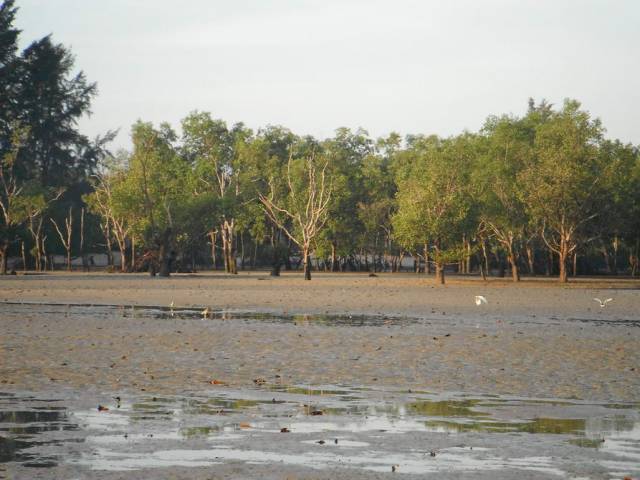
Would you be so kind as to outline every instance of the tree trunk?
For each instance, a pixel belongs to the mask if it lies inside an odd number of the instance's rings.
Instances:
[[[484,264],[484,270],[486,275],[489,275],[489,261],[487,253],[486,244],[486,242],[483,238],[482,243],[482,248]]]
[[[529,270],[529,274],[533,276],[535,276],[534,262],[534,255],[533,248],[529,245],[527,245],[526,248],[527,259]]]
[[[21,243],[21,251],[23,266],[23,272],[26,272],[27,270],[26,254],[25,247],[25,243],[23,240]]]
[[[241,254],[241,270],[245,270],[245,253],[244,236],[244,232],[241,232],[240,236]]]
[[[498,265],[498,275],[499,277],[504,278],[506,274],[506,267],[505,262],[503,257],[500,253],[499,250],[496,250],[495,255],[496,261]]]
[[[331,242],[331,271],[333,272],[337,271],[337,258],[336,253],[337,247],[336,242],[335,240]]]
[[[508,259],[511,267],[512,277],[514,282],[519,282],[520,280],[520,274],[518,268],[517,263],[513,254],[508,256]]]
[[[611,274],[612,272],[611,263],[609,254],[608,249],[606,244],[603,244],[601,250],[601,251],[603,255],[606,269],[606,273]]]
[[[425,274],[430,274],[431,272],[431,268],[429,256],[429,251],[428,242],[425,242],[423,246],[423,253],[425,265]]]
[[[46,250],[46,240],[47,236],[45,235],[42,239],[42,251],[41,249],[43,259],[44,259],[43,269],[45,272],[48,268],[52,271],[55,270],[55,266],[53,261],[50,259],[48,254]]]
[[[136,259],[135,237],[133,234],[131,237],[131,272],[135,271]],[[125,257],[123,257],[123,261],[125,261]],[[122,271],[126,271],[126,268]]]
[[[108,228],[103,231],[103,232],[105,236],[107,254],[108,266],[113,268],[114,264],[114,259],[112,249],[112,242],[111,238],[110,229]]]
[[[291,240],[287,238],[287,247],[285,256],[284,261],[285,270],[287,271],[291,271],[293,267],[291,263]]]
[[[210,238],[211,242],[211,255],[213,267],[213,271],[217,269],[216,247],[217,235],[217,231],[214,230],[207,233]]]
[[[436,264],[436,279],[437,283],[441,284],[445,284],[445,275],[444,266],[442,262],[437,261]]]
[[[562,283],[566,283],[568,282],[568,278],[566,264],[566,258],[561,255],[559,257],[559,282]]]
[[[36,263],[35,267],[37,273],[41,271],[43,267],[42,262],[44,247],[44,243],[40,238],[39,236],[35,236],[35,241],[36,257],[35,259]]]
[[[120,248],[120,252],[121,264],[120,269],[122,273],[126,272],[127,268],[126,252],[126,248],[123,244]]]
[[[631,262],[631,276],[633,277],[635,276],[638,269],[638,265],[640,261],[640,238],[636,238],[635,249],[635,253],[631,255],[632,257],[630,264]]]
[[[1,245],[0,246],[0,274],[5,275],[7,274],[7,257],[9,244],[8,240],[3,240]]]
[[[67,250],[67,271],[71,272],[72,271],[71,262],[71,251],[69,247]]]
[[[115,238],[120,254],[120,270],[123,274],[127,269],[126,250],[126,242],[117,229],[114,230]],[[132,272],[134,269],[132,267]]]
[[[435,250],[435,260],[436,260],[435,264],[436,268],[435,270],[436,282],[441,284],[445,284],[445,270],[444,272],[445,265],[442,259],[440,249],[440,241],[441,240],[437,239],[434,244]]]
[[[281,253],[276,242],[274,242],[272,248],[273,253],[272,260],[272,268],[269,276],[280,276],[280,272],[282,263]]]
[[[516,257],[513,247],[513,242],[511,241],[505,244],[507,248],[507,257],[511,267],[512,277],[514,282],[520,282],[520,274],[518,268]]]
[[[159,276],[164,277],[169,277],[171,270],[171,265],[173,258],[173,254],[171,250],[170,240],[171,234],[171,228],[166,228],[162,234],[160,238],[158,253],[159,272]]]
[[[223,251],[225,263],[225,272],[233,274],[237,274],[237,270],[235,250],[234,233],[234,226],[235,220],[233,219],[229,222],[226,218],[221,226],[221,232],[223,244]]]
[[[224,266],[225,272],[228,273],[230,269],[229,258],[226,233],[223,228],[221,233],[222,245],[223,254]]]
[[[254,239],[254,249],[253,254],[251,260],[250,268],[253,270],[254,270],[256,266],[257,254],[258,248],[258,244],[257,240]]]
[[[36,240],[36,272],[41,272],[45,267],[46,266],[42,264],[47,260],[44,260],[44,255],[43,257],[42,252],[44,248],[42,245],[42,239],[38,238]]]
[[[612,243],[613,247],[613,274],[616,275],[618,274],[618,255],[619,245],[620,243],[617,234],[614,238]]]
[[[483,279],[483,281],[485,281],[487,280],[487,276],[483,262],[480,262],[479,269],[480,267],[480,272]]]
[[[574,253],[572,257],[572,276],[575,277],[577,276],[577,253]]]
[[[304,279],[307,280],[311,280],[311,265],[309,251],[309,247],[305,246],[303,250],[304,273]]]
[[[568,248],[564,239],[562,239],[561,242],[560,249],[558,253],[559,259],[559,283],[567,283],[568,281],[567,266]]]

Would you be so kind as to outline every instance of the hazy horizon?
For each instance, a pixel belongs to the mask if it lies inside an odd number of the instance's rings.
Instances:
[[[454,135],[466,129],[477,132],[488,115],[524,114],[529,97],[560,105],[564,98],[575,98],[607,127],[607,136],[640,145],[640,70],[635,49],[640,42],[640,3],[632,1],[538,1],[510,2],[505,0],[440,2],[314,1],[228,2],[193,0],[177,8],[173,2],[144,0],[134,1],[17,0],[16,26],[21,29],[21,48],[47,34],[71,49],[78,69],[84,70],[90,82],[98,82],[98,95],[92,105],[93,116],[80,122],[81,131],[91,137],[119,127],[120,133],[111,148],[130,148],[129,129],[137,119],[157,123],[167,121],[177,128],[180,120],[193,110],[207,111],[231,124],[239,121],[254,129],[268,125],[283,125],[297,134],[326,138],[338,127],[363,128],[375,138],[389,133]]]

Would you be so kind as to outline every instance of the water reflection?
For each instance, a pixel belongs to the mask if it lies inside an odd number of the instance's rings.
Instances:
[[[22,312],[30,308],[37,307],[39,314],[57,314],[61,313],[67,316],[84,316],[89,315],[94,318],[111,318],[115,316],[125,318],[174,319],[196,319],[204,321],[219,320],[233,320],[256,321],[302,325],[340,326],[353,326],[357,327],[376,326],[404,325],[423,322],[422,319],[407,317],[394,317],[386,315],[366,315],[292,314],[284,313],[278,314],[250,311],[240,311],[210,308],[205,318],[202,314],[202,307],[185,307],[129,305],[60,304],[50,303],[0,302],[6,309],[7,313]]]
[[[275,389],[257,388],[249,390],[224,389],[211,396],[139,396],[114,400],[107,411],[78,407],[68,398],[66,408],[56,403],[47,408],[46,403],[31,397],[9,397],[0,395],[0,462],[28,466],[52,466],[63,459],[81,468],[117,470],[187,466],[197,468],[227,461],[277,462],[313,468],[345,467],[384,472],[396,463],[399,473],[518,470],[564,475],[567,462],[578,465],[588,461],[604,470],[634,472],[635,465],[640,465],[640,412],[635,404],[600,405],[569,401],[453,395],[447,397],[434,394],[363,390],[346,386],[308,386],[282,385]],[[438,450],[434,461],[430,454],[431,448]]]
[[[72,431],[78,430],[78,426],[69,422],[66,410],[61,407],[51,406],[49,410],[43,407],[36,407],[32,410],[0,410],[0,463],[17,462],[27,467],[42,468],[48,468],[57,465],[57,457],[44,454],[37,450],[51,444],[51,440],[42,440],[38,438],[46,432],[50,433]],[[5,394],[0,408],[3,408],[8,401],[16,399],[10,394]],[[34,400],[33,397],[27,397],[27,402]]]

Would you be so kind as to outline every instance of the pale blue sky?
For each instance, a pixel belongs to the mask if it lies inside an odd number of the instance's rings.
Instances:
[[[271,123],[284,125],[296,133],[327,137],[339,126],[363,127],[376,137],[390,132],[453,135],[465,129],[477,130],[489,114],[524,113],[529,96],[559,104],[566,97],[578,98],[593,115],[602,119],[610,137],[640,145],[640,0],[522,0],[398,1],[336,0],[312,1],[202,0],[18,0],[17,26],[23,30],[22,45],[48,33],[74,51],[77,66],[98,84],[99,94],[93,105],[93,117],[82,121],[81,130],[91,136],[115,128],[122,129],[114,147],[130,147],[129,128],[136,119],[155,122],[168,121],[175,126],[193,109],[208,111],[230,123],[242,121],[254,129]]]

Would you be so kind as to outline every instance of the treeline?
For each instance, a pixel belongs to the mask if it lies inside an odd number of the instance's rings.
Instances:
[[[44,260],[60,250],[62,242],[73,242],[71,250],[76,253],[92,246],[92,217],[84,214],[82,196],[92,190],[89,178],[106,154],[105,145],[115,136],[111,131],[101,138],[89,139],[77,130],[78,119],[89,112],[90,104],[97,92],[96,84],[88,82],[83,72],[75,72],[73,55],[64,46],[57,44],[49,36],[33,41],[24,51],[18,51],[19,31],[13,26],[17,9],[13,0],[5,0],[0,5],[0,273],[6,273],[8,255],[22,256],[25,266],[50,267]],[[64,218],[69,209],[79,216],[77,222],[73,223],[71,233],[67,233]],[[80,222],[84,228],[88,236],[80,235]]]
[[[181,121],[180,135],[167,124],[136,123],[131,129],[132,151],[110,155],[103,149],[108,136],[91,142],[75,131],[76,118],[87,112],[96,88],[81,75],[70,76],[72,60],[68,51],[45,37],[18,55],[3,33],[1,91],[11,105],[0,118],[1,188],[0,254],[5,272],[7,256],[22,256],[25,268],[44,269],[49,253],[65,253],[69,268],[73,257],[104,250],[113,266],[112,252],[118,252],[121,271],[145,270],[163,275],[209,265],[236,274],[238,269],[270,266],[275,275],[282,268],[303,267],[308,279],[313,268],[334,271],[398,271],[404,256],[411,255],[416,272],[434,273],[442,283],[446,267],[465,273],[511,275],[516,282],[522,275],[559,275],[560,282],[575,274],[637,274],[640,245],[640,155],[637,147],[606,138],[603,126],[571,99],[559,107],[531,100],[524,116],[489,117],[480,131],[451,137],[394,134],[374,140],[363,130],[338,129],[333,137],[324,140],[298,135],[283,127],[270,126],[254,131],[241,124],[229,125],[205,112],[193,112]],[[35,78],[28,76],[34,52],[46,56],[49,70]],[[0,29],[12,33],[13,2],[5,2],[0,10]],[[46,88],[34,86],[35,81],[46,82]],[[13,76],[4,76],[8,64]]]
[[[244,266],[272,264],[276,270],[296,255],[303,264],[327,270],[377,270],[387,265],[395,271],[408,253],[416,260],[415,271],[433,271],[443,283],[445,267],[452,264],[462,273],[508,270],[517,282],[521,274],[559,274],[561,282],[578,273],[637,273],[640,234],[640,159],[638,148],[606,139],[600,122],[591,118],[576,101],[568,100],[558,109],[543,101],[537,105],[531,100],[525,116],[489,117],[480,132],[449,137],[392,135],[375,140],[361,130],[338,129],[334,137],[321,141],[311,137],[299,137],[283,127],[268,127],[254,132],[240,123],[230,127],[206,113],[194,112],[182,121],[180,138],[169,126],[139,122],[132,128],[133,152],[112,159],[94,183],[95,192],[85,197],[92,213],[100,218],[106,244],[115,241],[122,256],[122,269],[138,268],[132,247],[136,244],[142,261],[168,275],[174,260],[185,270],[203,262],[202,255],[209,250],[212,264],[223,263],[227,272],[236,273],[238,258]]]

